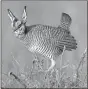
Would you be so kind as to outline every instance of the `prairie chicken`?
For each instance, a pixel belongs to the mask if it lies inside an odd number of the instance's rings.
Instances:
[[[64,47],[65,45],[65,50],[72,51],[72,49],[76,49],[77,48],[77,44],[75,38],[72,36],[70,31],[69,28],[72,21],[71,17],[67,14],[66,13],[62,13],[60,24],[58,27],[54,27],[46,25],[36,24],[37,25],[26,26],[27,16],[26,10],[26,6],[25,5],[23,14],[22,19],[21,21],[16,18],[10,10],[9,8],[8,11],[8,15],[10,18],[12,22],[11,27],[12,25],[13,32],[14,32],[16,37],[22,41],[28,49],[30,51],[34,53],[38,53],[50,59],[51,61],[51,65],[48,69],[49,72],[55,65],[55,61],[54,58],[57,57],[62,54]]]

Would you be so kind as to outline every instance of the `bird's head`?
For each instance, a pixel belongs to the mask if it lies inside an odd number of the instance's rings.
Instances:
[[[26,6],[24,6],[24,12],[23,10],[22,20],[17,20],[19,19],[15,17],[13,13],[12,13],[10,9],[7,9],[8,13],[8,15],[12,23],[11,22],[11,26],[13,30],[13,32],[14,32],[16,37],[18,38],[22,38],[25,34],[26,24],[27,19]]]

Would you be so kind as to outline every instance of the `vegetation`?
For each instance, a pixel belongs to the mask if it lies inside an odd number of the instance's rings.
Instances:
[[[70,67],[71,67],[73,71],[75,65],[72,64],[72,65],[67,64],[67,65],[62,66],[62,58],[60,61],[60,68],[56,68],[56,67],[51,71],[50,72],[46,72],[44,69],[44,60],[33,60],[32,68],[29,68],[26,66],[25,70],[29,70],[26,72],[21,72],[21,68],[19,68],[20,70],[19,69],[19,73],[16,74],[12,72],[9,72],[9,74],[2,73],[2,77],[4,76],[4,78],[6,78],[4,81],[3,78],[2,79],[2,87],[5,88],[86,88],[87,86],[87,70],[85,75],[83,71],[84,66],[88,67],[87,66],[87,48],[82,55],[81,58],[81,59],[78,65],[75,69],[74,71],[75,71],[73,75],[71,76],[73,77],[67,76],[67,74],[68,70],[66,70]],[[16,59],[15,59],[13,55],[11,56],[13,56],[13,60],[12,62],[14,66],[14,67],[18,65],[19,65],[19,64]]]

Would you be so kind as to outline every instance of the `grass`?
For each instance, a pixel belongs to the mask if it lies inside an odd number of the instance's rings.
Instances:
[[[69,64],[62,66],[62,62],[63,58],[62,59],[63,54],[62,54],[60,62],[60,68],[56,68],[56,66],[51,72],[47,72],[47,74],[44,69],[44,60],[39,61],[37,60],[33,60],[32,68],[28,68],[28,72],[23,72],[23,73],[19,70],[19,71],[16,75],[14,72],[10,71],[8,74],[2,73],[2,76],[4,76],[5,79],[6,77],[5,81],[2,77],[2,86],[4,88],[87,88],[87,73],[83,75],[84,71],[83,73],[83,68],[86,63],[87,59],[87,50],[86,48],[83,54],[82,53],[81,59],[76,69],[75,68],[75,72],[73,76],[72,74],[73,79],[69,76],[67,76],[67,72],[69,72],[65,69],[68,69],[70,65]],[[15,66],[21,67],[20,66],[16,59],[15,59],[13,55],[11,56],[13,56],[13,60],[12,62],[15,68]],[[85,77],[82,79],[80,78]],[[20,69],[22,68],[18,68]]]

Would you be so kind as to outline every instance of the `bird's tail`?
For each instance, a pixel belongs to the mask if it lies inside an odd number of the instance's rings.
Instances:
[[[62,13],[61,19],[60,26],[61,27],[64,29],[69,29],[70,25],[72,21],[71,17],[67,14],[66,13]]]
[[[71,35],[68,36],[61,42],[65,45],[66,49],[66,50],[71,51],[72,49],[76,49],[77,48],[77,44],[75,38]]]

